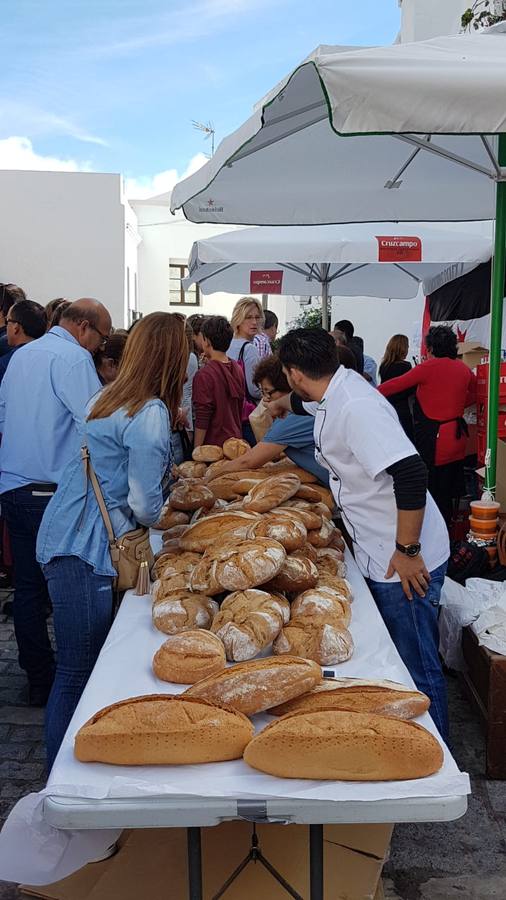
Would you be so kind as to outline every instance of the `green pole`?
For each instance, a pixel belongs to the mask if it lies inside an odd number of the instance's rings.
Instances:
[[[495,496],[496,484],[499,396],[504,290],[506,263],[506,182],[496,182],[496,206],[495,239],[492,280],[489,370],[488,403],[486,475],[485,476],[485,489]],[[499,134],[498,162],[501,167],[506,167],[506,134]]]

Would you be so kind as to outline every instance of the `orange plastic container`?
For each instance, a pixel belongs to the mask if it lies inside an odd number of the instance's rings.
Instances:
[[[495,537],[497,533],[498,519],[490,520],[483,520],[477,519],[471,516],[469,518],[471,530],[475,535],[480,537],[485,540],[491,540]]]
[[[473,519],[488,520],[496,520],[500,509],[500,504],[495,501],[483,501],[472,501],[470,504],[471,512]]]

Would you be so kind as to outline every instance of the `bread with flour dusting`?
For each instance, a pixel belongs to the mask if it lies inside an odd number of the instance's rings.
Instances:
[[[218,604],[206,595],[193,593],[183,590],[168,591],[154,595],[152,609],[152,617],[153,623],[157,629],[167,634],[174,634],[179,632],[201,628],[209,629],[218,609]]]
[[[290,606],[285,598],[257,589],[233,592],[223,602],[211,626],[211,631],[220,638],[224,644],[227,660],[240,662],[252,659],[273,641],[290,618]]]

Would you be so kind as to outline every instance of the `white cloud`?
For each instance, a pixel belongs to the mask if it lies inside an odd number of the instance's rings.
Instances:
[[[78,161],[74,159],[41,155],[34,150],[31,140],[24,136],[12,136],[0,140],[0,169],[54,171],[64,171],[68,172],[91,171],[91,164],[86,161]]]
[[[171,191],[177,182],[191,175],[203,166],[208,160],[205,154],[200,152],[191,159],[185,171],[181,174],[174,168],[163,171],[150,177],[130,178],[125,178],[125,189],[127,197],[131,199],[145,199]]]
[[[18,98],[14,99],[3,97],[0,101],[0,116],[3,126],[3,131],[8,131],[15,134],[28,135],[32,138],[43,135],[58,135],[71,137],[81,142],[95,144],[101,146],[108,146],[107,141],[82,127],[69,117],[50,112],[38,106],[24,102]]]

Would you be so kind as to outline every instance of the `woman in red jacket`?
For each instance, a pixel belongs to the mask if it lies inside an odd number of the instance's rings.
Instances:
[[[457,339],[451,328],[444,326],[430,327],[426,338],[427,360],[403,375],[380,385],[379,390],[384,396],[389,397],[411,388],[417,388],[414,409],[414,430],[416,447],[429,469],[429,490],[449,526],[452,518],[454,501],[462,495],[464,486],[464,462],[468,429],[463,417],[465,408],[476,401],[476,377],[464,363],[457,359]]]

